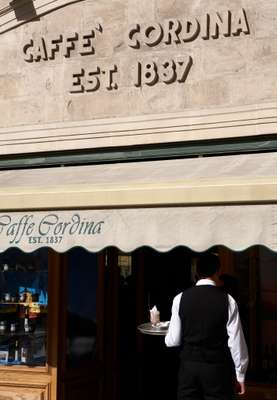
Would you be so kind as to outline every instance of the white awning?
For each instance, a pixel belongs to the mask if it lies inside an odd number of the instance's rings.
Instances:
[[[263,245],[277,252],[277,174],[277,154],[266,154],[246,155],[119,164],[12,171],[0,171],[0,252],[15,246],[29,253],[42,246],[50,247],[61,253],[75,246],[81,246],[93,252],[97,252],[109,246],[114,246],[127,253],[142,246],[149,246],[163,252],[178,246],[185,246],[197,251],[203,251],[215,245],[223,245],[234,250],[242,250],[254,245]]]
[[[64,252],[73,247],[80,246],[93,252],[97,252],[109,246],[115,246],[126,253],[145,245],[163,252],[167,251],[177,246],[185,246],[197,251],[203,251],[215,245],[224,245],[233,250],[242,250],[256,244],[260,244],[277,251],[277,206],[267,205],[255,205],[253,206],[229,206],[148,208],[101,210],[90,210],[24,213],[4,213],[0,215],[0,251],[16,246],[29,253],[40,247],[46,246],[54,249],[59,252]]]

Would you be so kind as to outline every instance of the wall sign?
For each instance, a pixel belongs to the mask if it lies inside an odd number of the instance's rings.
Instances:
[[[225,38],[250,34],[250,30],[246,11],[242,9],[235,11],[227,10],[223,12],[217,12],[206,14],[199,18],[190,18],[183,20],[174,18],[163,21],[143,24],[135,23],[128,28],[124,44],[136,54],[144,46],[152,49],[151,55],[134,62],[130,61],[130,69],[132,73],[132,86],[138,88],[145,86],[154,86],[159,82],[169,85],[173,83],[184,84],[194,63],[193,57],[186,50],[186,44],[198,40],[215,40],[219,38]],[[75,66],[70,68],[68,87],[68,91],[71,95],[78,93],[93,93],[100,90],[115,91],[120,89],[119,77],[121,73],[119,63],[114,63],[107,65],[97,61],[99,41],[100,37],[105,34],[107,28],[103,25],[99,24],[88,31],[84,32],[59,33],[53,36],[36,36],[26,41],[23,46],[23,59],[28,63],[54,62],[61,58],[68,59],[83,57],[90,57],[91,61],[88,66],[84,67]],[[169,49],[182,50],[182,56],[160,56],[154,53],[163,45],[167,45]]]

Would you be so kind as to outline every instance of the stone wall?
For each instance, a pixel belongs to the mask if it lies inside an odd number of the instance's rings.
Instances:
[[[168,120],[175,115],[190,116],[189,125],[204,113],[206,117],[214,115],[213,123],[218,123],[223,112],[229,115],[228,120],[245,120],[244,116],[231,118],[232,114],[262,110],[256,119],[265,115],[264,110],[271,109],[268,118],[276,118],[277,96],[277,2],[272,0],[139,0],[86,0],[73,3],[56,1],[49,5],[41,0],[15,0],[5,14],[5,3],[1,2],[0,19],[0,109],[0,125],[5,143],[2,153],[20,152],[19,148],[10,151],[9,144],[19,143],[18,127],[28,126],[29,134],[25,132],[21,138],[33,140],[34,130],[48,132],[40,137],[61,135],[55,128],[67,125],[73,134],[75,123],[82,121],[98,121],[102,128],[107,121],[127,123],[143,116],[147,122],[153,115],[166,116]],[[108,143],[102,142],[103,146],[119,144],[110,134]],[[258,130],[260,134],[273,133],[276,126],[276,120],[268,132]],[[186,136],[172,136],[172,140],[186,140]],[[151,136],[143,139],[148,143],[158,140]],[[136,144],[140,141],[132,138],[129,144]],[[91,142],[80,147],[92,147]],[[168,138],[157,141],[172,141]],[[128,139],[124,139],[124,144],[128,144]],[[255,135],[258,129],[252,128]],[[84,130],[82,134],[92,133]],[[96,146],[102,145],[100,140]],[[63,149],[53,145],[55,149]]]

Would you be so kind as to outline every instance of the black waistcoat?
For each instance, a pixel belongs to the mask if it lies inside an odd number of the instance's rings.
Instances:
[[[195,361],[215,363],[229,361],[230,357],[230,353],[228,347],[228,338],[226,326],[228,321],[228,296],[220,288],[210,285],[204,285],[191,288],[184,291],[181,298],[179,310],[179,315],[181,319],[182,327],[182,341],[183,347],[181,355],[184,360],[191,361]]]

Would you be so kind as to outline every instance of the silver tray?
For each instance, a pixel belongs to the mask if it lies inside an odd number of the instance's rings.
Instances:
[[[144,334],[160,336],[164,336],[167,334],[168,330],[168,325],[166,320],[165,322],[161,322],[160,325],[155,325],[157,326],[152,325],[150,322],[139,325],[138,328],[139,331]]]

